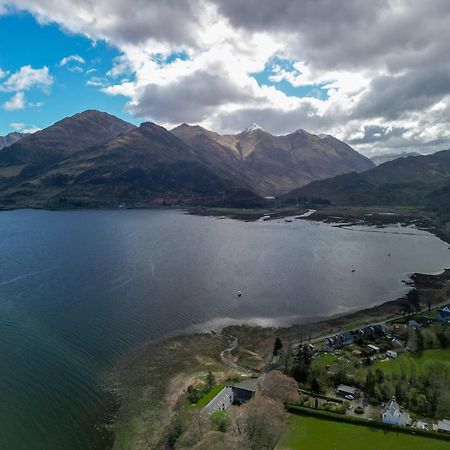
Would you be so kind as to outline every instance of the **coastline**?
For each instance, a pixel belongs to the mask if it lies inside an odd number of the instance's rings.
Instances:
[[[114,446],[109,448],[124,450],[152,448],[159,445],[170,425],[173,416],[182,412],[186,405],[182,401],[189,386],[199,382],[209,370],[214,371],[218,380],[224,380],[232,376],[239,376],[243,373],[224,363],[222,356],[224,350],[229,348],[231,337],[236,338],[239,344],[230,355],[235,366],[258,372],[270,361],[274,340],[277,336],[290,345],[294,345],[302,341],[318,339],[345,329],[349,330],[368,323],[380,323],[400,316],[401,305],[407,301],[405,296],[369,308],[287,327],[265,327],[245,325],[233,325],[224,327],[221,333],[181,334],[145,346],[125,355],[108,375],[106,385],[118,401],[116,413],[107,427],[114,441]],[[433,275],[414,273],[407,284],[418,291],[423,306],[437,307],[450,293],[450,269],[445,269],[441,274]]]

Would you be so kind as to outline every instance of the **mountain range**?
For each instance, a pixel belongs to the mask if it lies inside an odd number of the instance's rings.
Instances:
[[[416,152],[406,152],[402,153],[394,153],[377,155],[370,157],[371,161],[376,165],[379,165],[389,161],[410,156],[420,156],[423,154]]]
[[[170,131],[199,152],[199,158],[203,158],[204,162],[222,174],[246,185],[259,194],[265,196],[275,196],[318,179],[323,179],[351,171],[365,171],[375,166],[372,162],[343,142],[329,135],[318,136],[302,130],[283,136],[274,136],[255,124],[237,135],[221,135],[197,126],[184,124]]]
[[[13,132],[12,132],[4,136],[0,136],[0,150],[11,145],[16,142],[28,135],[27,133]]]
[[[0,208],[31,207],[56,208],[91,207],[115,207],[122,205],[141,207],[168,204],[242,206],[264,205],[264,196],[278,196],[296,187],[302,186],[314,180],[327,178],[352,171],[360,172],[373,168],[373,163],[343,142],[329,135],[319,136],[300,130],[284,136],[275,136],[255,125],[236,135],[222,135],[198,126],[181,125],[170,131],[153,123],[144,123],[137,127],[105,112],[89,110],[64,119],[45,129],[23,137],[0,151]]]
[[[284,196],[284,200],[297,202],[303,200],[326,202],[339,206],[418,206],[447,215],[450,210],[450,150],[445,150],[430,155],[412,156],[396,159],[385,163],[363,173],[350,173],[338,176],[325,180],[316,181],[292,191]]]

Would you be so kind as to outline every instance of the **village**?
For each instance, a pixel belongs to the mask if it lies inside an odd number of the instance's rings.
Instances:
[[[262,390],[271,398],[280,394],[268,393],[268,388],[277,391],[287,383],[286,392],[294,385],[299,392],[294,398],[284,398],[284,404],[290,415],[315,416],[330,420],[400,431],[414,435],[431,436],[442,439],[450,433],[450,399],[449,395],[450,373],[449,357],[450,337],[450,303],[425,311],[409,313],[387,321],[357,327],[324,337],[300,342],[285,348],[280,338],[275,339],[271,360],[260,370],[245,370],[241,373],[242,379],[219,387],[200,401],[202,418],[226,417],[228,410],[246,404]],[[275,388],[274,378],[278,384]]]

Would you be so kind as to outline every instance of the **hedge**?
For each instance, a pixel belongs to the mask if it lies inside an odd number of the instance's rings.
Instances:
[[[343,422],[356,425],[381,429],[388,431],[396,432],[413,435],[417,435],[429,438],[437,439],[446,441],[450,441],[450,435],[442,433],[407,427],[399,427],[382,423],[383,422],[369,421],[361,418],[348,416],[317,409],[308,408],[297,405],[288,404],[286,407],[289,413],[299,415],[310,416],[322,419],[330,420],[338,422]]]

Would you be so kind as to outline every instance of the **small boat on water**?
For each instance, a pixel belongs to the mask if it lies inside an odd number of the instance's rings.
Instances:
[[[242,296],[242,293],[239,289],[237,292],[237,296],[240,297]]]
[[[285,219],[285,222],[289,223],[293,221],[292,219]]]

